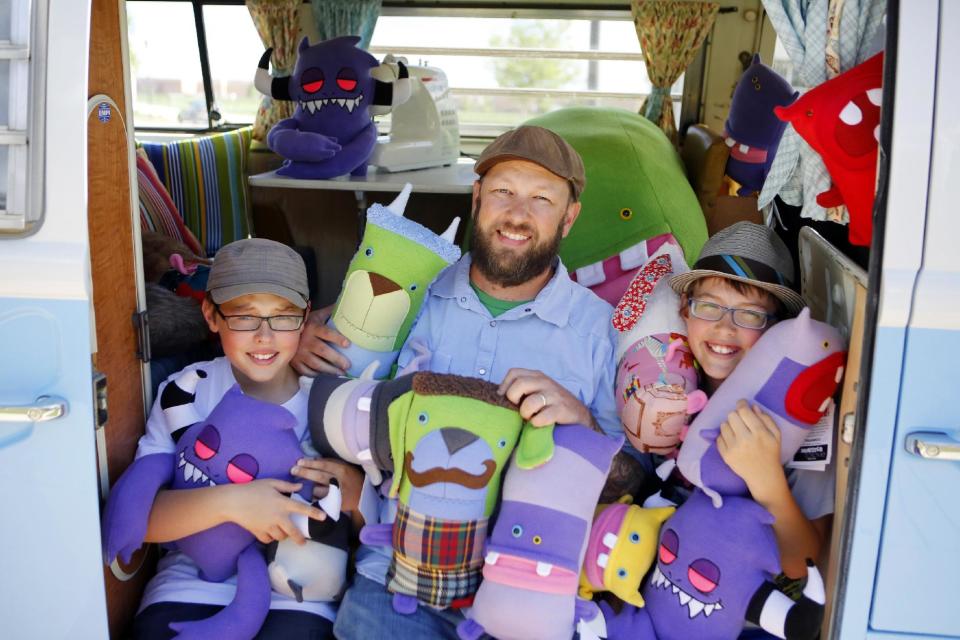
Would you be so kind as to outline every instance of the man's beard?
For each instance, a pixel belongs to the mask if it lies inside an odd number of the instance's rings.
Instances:
[[[534,245],[521,253],[505,248],[497,250],[492,236],[497,231],[492,231],[490,235],[484,234],[481,229],[479,223],[474,224],[471,239],[471,249],[472,263],[484,277],[493,283],[503,287],[511,287],[521,285],[542,274],[554,264],[563,235],[564,217],[552,238]],[[534,237],[535,230],[526,225],[517,227],[511,226],[502,228],[506,231]],[[473,214],[475,222],[479,220],[480,201],[479,197]]]

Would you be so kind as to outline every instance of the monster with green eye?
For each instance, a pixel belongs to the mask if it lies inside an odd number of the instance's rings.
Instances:
[[[378,362],[374,377],[381,379],[388,376],[424,300],[427,288],[441,270],[460,258],[460,250],[453,242],[459,220],[457,217],[441,236],[403,215],[411,187],[409,183],[389,206],[374,204],[367,210],[367,222],[360,246],[349,265],[340,295],[328,323],[351,341],[348,347],[330,344],[350,360],[349,376],[358,377],[373,362]]]
[[[615,306],[627,288],[637,270],[665,243],[679,244],[689,264],[694,263],[707,236],[706,223],[697,199],[688,181],[679,155],[669,140],[656,125],[636,113],[614,108],[571,107],[554,111],[525,122],[552,130],[566,140],[582,157],[586,174],[586,187],[581,197],[582,207],[579,217],[560,247],[560,257],[573,278]]]

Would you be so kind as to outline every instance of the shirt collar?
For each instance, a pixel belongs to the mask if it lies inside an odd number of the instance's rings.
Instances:
[[[534,300],[504,313],[499,319],[511,320],[531,313],[559,327],[567,324],[573,299],[570,291],[575,286],[562,262],[558,256],[554,274]],[[466,253],[459,261],[441,273],[431,287],[431,295],[443,298],[453,299],[463,308],[479,312],[488,313],[470,285],[469,276],[472,258],[470,253]]]

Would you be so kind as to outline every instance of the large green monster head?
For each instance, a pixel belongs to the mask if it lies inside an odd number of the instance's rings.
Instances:
[[[442,236],[402,216],[410,188],[409,183],[395,201],[386,207],[376,203],[367,210],[367,223],[359,249],[349,264],[342,289],[332,316],[333,325],[352,342],[351,350],[345,353],[353,365],[348,373],[356,377],[373,359],[379,359],[381,367],[388,369],[393,360],[383,355],[398,351],[406,340],[411,326],[418,313],[429,285],[441,270],[459,258],[460,250],[452,243],[459,217]]]
[[[696,197],[686,177],[680,157],[668,139],[656,125],[636,113],[614,108],[572,107],[558,110],[529,120],[525,124],[542,126],[562,136],[582,157],[586,173],[586,187],[583,193],[581,214],[560,247],[560,255],[566,267],[572,271],[593,265],[620,254],[625,264],[630,264],[631,249],[640,242],[664,234],[672,234],[681,246],[689,263],[695,261],[707,236],[705,221]],[[645,250],[638,258],[640,266],[647,256]]]
[[[515,406],[498,393],[496,385],[475,378],[421,372],[413,374],[412,389],[391,402],[389,407],[390,439],[394,470],[394,483],[390,492],[419,513],[446,519],[473,520],[489,517],[497,501],[501,475],[520,435],[524,422]]]

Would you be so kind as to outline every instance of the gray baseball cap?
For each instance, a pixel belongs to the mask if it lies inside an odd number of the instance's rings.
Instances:
[[[309,290],[305,264],[300,255],[290,247],[278,242],[262,238],[252,238],[232,242],[222,247],[216,254],[209,275],[206,288],[215,303],[221,304],[245,294],[268,293],[280,296],[302,309],[308,306]]]

